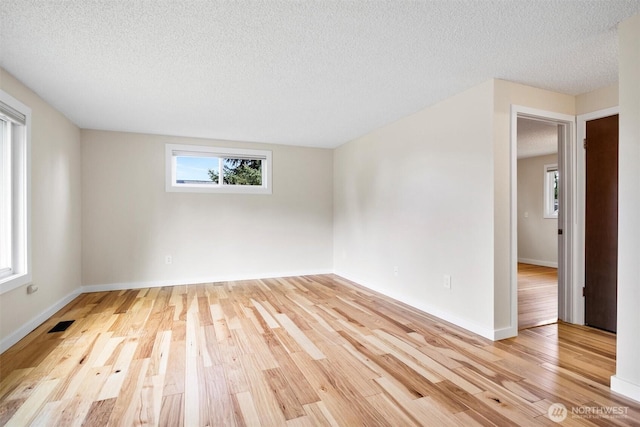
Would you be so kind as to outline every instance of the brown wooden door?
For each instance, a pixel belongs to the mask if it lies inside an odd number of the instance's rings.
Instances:
[[[585,324],[609,331],[616,332],[617,318],[617,269],[618,229],[618,115],[615,115],[586,122],[586,184],[585,231]]]

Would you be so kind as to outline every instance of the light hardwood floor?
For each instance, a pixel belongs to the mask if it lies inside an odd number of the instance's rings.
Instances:
[[[558,321],[558,290],[557,269],[553,268],[521,263],[518,263],[518,325],[519,329],[524,329],[554,323]]]
[[[326,275],[83,294],[0,357],[0,425],[73,425],[258,426],[334,426],[555,425],[546,415],[551,403],[563,403],[570,413],[564,425],[638,425],[640,405],[610,393],[608,383],[615,366],[615,335],[560,323],[522,331],[518,337],[494,343],[333,275]],[[626,412],[620,419],[572,418],[572,408],[603,408],[623,407]],[[46,333],[61,320],[76,320],[66,332]]]

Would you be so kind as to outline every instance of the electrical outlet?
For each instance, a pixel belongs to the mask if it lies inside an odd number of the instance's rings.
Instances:
[[[393,270],[394,274],[395,277],[396,275],[396,278],[399,274],[399,268],[398,266],[394,266]]]
[[[443,282],[443,284],[444,288],[449,289],[451,289],[451,276],[449,275],[444,275]]]
[[[169,265],[172,264],[172,256],[170,255],[166,255],[165,258],[165,264]]]

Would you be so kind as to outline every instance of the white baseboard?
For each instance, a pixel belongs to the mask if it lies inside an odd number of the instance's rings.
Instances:
[[[496,341],[505,339],[515,337],[518,335],[518,328],[513,326],[509,326],[509,327],[498,329],[494,329],[493,334],[493,340]]]
[[[556,262],[542,260],[538,260],[525,258],[518,258],[518,262],[521,263],[529,264],[548,267],[554,268],[558,268],[558,263]]]
[[[364,281],[358,279],[340,272],[336,271],[335,274],[360,285],[413,307],[428,314],[439,318],[481,336],[493,340],[502,339],[497,337],[497,331],[484,327],[473,322],[455,315],[447,311],[441,309],[405,296],[387,289],[381,289],[367,285]],[[513,336],[517,335],[517,330],[516,334],[508,336]],[[507,335],[502,338],[507,338]]]
[[[640,402],[640,385],[632,383],[617,376],[616,374],[611,377],[610,389],[614,392],[636,401]]]
[[[28,321],[15,331],[0,341],[0,353],[4,353],[9,348],[15,344],[47,320],[81,293],[80,287],[57,302],[35,317]]]
[[[82,293],[97,292],[158,287],[206,283],[215,283],[229,281],[235,281],[265,279],[270,278],[330,274],[334,271],[330,269],[325,270],[310,270],[282,272],[270,272],[262,274],[242,275],[215,276],[197,277],[169,280],[148,281],[140,282],[127,282],[87,285],[82,286]]]

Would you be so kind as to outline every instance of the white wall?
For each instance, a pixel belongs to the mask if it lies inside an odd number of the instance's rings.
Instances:
[[[640,402],[640,314],[638,307],[640,299],[640,78],[640,15],[636,15],[619,25],[619,42],[620,50],[619,73],[620,112],[619,133],[619,195],[618,244],[618,284],[617,361],[616,374],[611,381],[612,390],[626,395]]]
[[[531,157],[518,160],[517,170],[519,175],[517,179],[518,185],[517,193],[518,205],[518,258],[520,262],[551,267],[557,267],[558,260],[557,253],[558,240],[557,229],[557,218],[544,218],[544,187],[545,179],[544,166],[550,164],[557,164],[557,154],[543,156]]]
[[[30,296],[26,292],[26,285],[0,295],[0,352],[5,349],[53,314],[55,309],[71,298],[78,292],[81,281],[81,215],[80,130],[71,122],[7,72],[0,68],[0,88],[32,109],[31,167],[32,253],[33,282],[40,290]]]
[[[319,149],[101,131],[82,130],[82,190],[83,238],[82,279],[84,285],[99,285],[103,288],[198,282],[328,272],[332,271],[332,150]],[[178,143],[234,147],[268,149],[273,151],[273,195],[261,195],[174,193],[165,192],[165,143]],[[165,255],[172,255],[172,265],[165,265]]]
[[[492,151],[493,81],[489,81],[335,149],[334,162],[334,267],[338,274],[458,324],[485,336],[491,336],[493,329],[493,180]],[[446,274],[451,275],[452,289],[444,289],[442,277]],[[394,276],[394,266],[398,266],[398,276]]]

